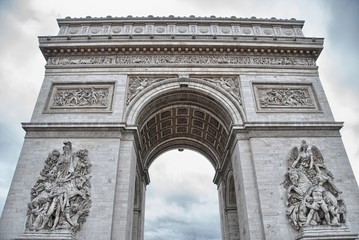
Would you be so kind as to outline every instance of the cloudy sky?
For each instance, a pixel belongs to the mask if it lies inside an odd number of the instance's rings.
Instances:
[[[160,16],[187,16],[191,15],[202,16],[226,16],[249,17],[253,16],[267,18],[274,17],[287,19],[294,18],[307,21],[303,30],[306,37],[325,37],[324,49],[318,61],[320,77],[333,111],[336,120],[345,122],[344,127],[341,131],[346,149],[357,179],[359,179],[359,106],[359,73],[359,48],[357,42],[359,38],[359,1],[309,0],[294,1],[288,0],[267,1],[249,0],[155,0],[148,1],[134,0],[127,1],[111,0],[92,1],[86,0],[0,0],[0,111],[3,115],[0,119],[0,213],[3,207],[22,144],[24,134],[20,122],[29,122],[43,78],[45,62],[38,48],[37,36],[56,35],[58,30],[56,18],[95,16],[145,16],[149,15]],[[207,161],[197,155],[191,154],[184,159],[191,159],[199,164],[200,173],[191,171],[165,179],[162,175],[158,180],[154,176],[156,172],[169,168],[168,161],[157,160],[150,170],[152,182],[148,189],[147,199],[146,240],[159,239],[211,239],[219,239],[219,230],[217,201],[216,188],[211,182],[213,175],[213,170]],[[165,203],[170,207],[161,212],[150,210],[155,201]],[[176,180],[180,191],[166,190],[168,183]],[[209,177],[208,182],[208,189],[196,182],[205,176]],[[182,159],[186,151],[177,156],[168,156],[163,159]],[[180,186],[190,178],[191,187],[186,189]],[[172,162],[172,166],[176,164],[176,168],[180,169],[187,164]],[[197,208],[190,216],[183,214]],[[176,231],[172,231],[168,226],[176,226]],[[206,231],[210,232],[209,236],[201,235]],[[175,175],[166,170],[168,176]],[[152,226],[157,226],[156,232]]]

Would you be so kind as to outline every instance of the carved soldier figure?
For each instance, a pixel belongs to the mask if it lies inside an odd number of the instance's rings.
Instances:
[[[313,203],[309,205],[307,205],[310,209],[309,213],[308,214],[306,224],[303,226],[308,226],[313,217],[313,215],[319,211],[319,210],[323,210],[327,224],[331,224],[329,210],[324,198],[325,198],[327,190],[323,187],[323,179],[320,177],[316,177],[316,182],[312,189],[310,191],[308,195],[312,197],[313,201]]]

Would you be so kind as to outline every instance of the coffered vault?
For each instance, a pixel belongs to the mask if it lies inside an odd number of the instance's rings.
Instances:
[[[135,107],[141,109],[138,114],[136,124],[138,126],[141,146],[141,152],[144,168],[147,169],[153,160],[163,152],[171,148],[179,148],[183,147],[195,149],[207,157],[211,162],[215,169],[221,169],[226,152],[230,133],[233,126],[243,122],[240,114],[242,110],[238,100],[239,92],[234,96],[217,86],[214,81],[209,82],[203,79],[183,77],[181,78],[170,78],[162,81],[158,81],[161,87],[155,85],[141,92],[142,98],[146,99],[146,105],[139,107]],[[238,77],[227,77],[223,81],[239,82]],[[226,107],[233,107],[232,112],[232,116]],[[149,100],[144,92],[151,91],[146,94],[152,97]],[[218,81],[221,81],[219,78],[213,78]],[[160,87],[164,91],[158,90]]]

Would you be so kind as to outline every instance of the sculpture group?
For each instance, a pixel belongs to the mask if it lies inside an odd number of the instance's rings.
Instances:
[[[46,230],[67,229],[75,233],[81,228],[89,212],[91,206],[90,191],[90,176],[91,164],[88,158],[88,150],[82,149],[73,153],[71,142],[64,142],[63,153],[61,153],[57,150],[53,150],[49,155],[45,162],[44,166],[37,181],[31,190],[31,200],[28,204],[26,227],[27,230],[32,231]]]
[[[305,90],[306,89],[271,89],[271,90],[264,93],[260,98],[260,102],[261,106],[312,106],[314,105],[309,95]]]
[[[303,140],[299,150],[295,147],[291,149],[288,159],[288,170],[285,176],[285,180],[284,184],[287,190],[287,199],[286,203],[287,209],[286,213],[292,226],[298,230],[303,227],[321,225],[340,226],[345,223],[346,213],[346,209],[345,204],[340,195],[342,193],[333,182],[334,177],[327,167],[325,166],[323,157],[318,148],[313,145],[310,149],[305,140]]]
[[[108,105],[109,97],[109,88],[98,88],[90,87],[88,88],[82,88],[66,89],[58,90],[54,98],[54,107],[61,107],[82,106],[100,106],[100,107]]]

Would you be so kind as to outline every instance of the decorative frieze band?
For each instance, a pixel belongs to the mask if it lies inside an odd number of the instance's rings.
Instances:
[[[81,112],[85,111],[92,112],[106,112],[111,111],[112,107],[112,103],[114,87],[114,83],[106,84],[71,84],[53,84],[47,104],[46,111],[51,112]]]
[[[311,57],[294,57],[272,56],[235,56],[213,55],[116,55],[114,56],[82,56],[50,57],[48,60],[47,66],[80,66],[103,65],[125,66],[142,65],[176,65],[180,64],[211,65],[230,65],[257,66],[255,65],[264,66],[293,66],[310,67],[315,66],[315,59]]]
[[[90,26],[88,24],[84,25],[74,25],[70,26],[66,25],[61,26],[60,30],[58,35],[213,35],[224,36],[228,35],[259,36],[272,36],[295,37],[302,37],[304,36],[300,26],[284,26],[267,24],[263,26],[259,24],[248,24],[240,26],[239,24],[224,24],[218,25],[218,23],[214,24],[202,24],[200,25],[192,23],[185,24],[167,23],[138,23],[135,25],[128,23],[124,24],[106,24],[100,25],[98,24]]]
[[[285,85],[281,84],[253,84],[253,86],[256,104],[259,111],[292,111],[305,110],[310,111],[315,110],[315,111],[319,110],[312,86],[313,85],[299,85],[289,84]]]

